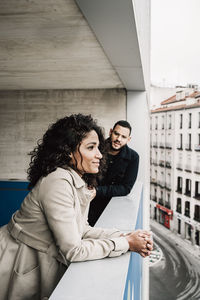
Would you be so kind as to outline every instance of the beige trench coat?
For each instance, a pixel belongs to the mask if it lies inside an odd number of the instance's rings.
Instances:
[[[14,215],[8,225],[0,228],[0,275],[1,281],[0,296],[0,300],[27,300],[48,299],[70,262],[85,261],[117,256],[128,251],[129,246],[126,238],[120,236],[121,233],[115,229],[103,229],[90,227],[87,222],[87,217],[89,205],[91,198],[91,193],[87,188],[85,183],[77,173],[73,170],[65,170],[61,168],[57,168],[57,170],[51,173],[46,177],[42,178],[24,200],[20,209]]]

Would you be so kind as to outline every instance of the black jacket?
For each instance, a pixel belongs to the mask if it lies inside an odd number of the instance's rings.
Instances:
[[[138,171],[139,161],[139,157],[138,153],[130,148],[126,144],[116,156],[108,155],[107,162],[107,171],[100,183],[97,189],[96,197],[91,201],[88,218],[89,224],[93,226],[109,202],[112,197],[117,196],[124,196],[129,194],[136,180]]]

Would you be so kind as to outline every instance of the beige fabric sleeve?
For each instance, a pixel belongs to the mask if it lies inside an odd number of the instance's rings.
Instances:
[[[75,202],[72,185],[66,179],[46,177],[42,182],[40,188],[40,201],[42,205],[50,228],[53,233],[57,245],[65,256],[68,261],[80,261],[100,259],[100,258],[118,256],[128,251],[129,245],[125,237],[119,237],[119,232],[115,230],[113,231],[107,231],[99,229],[95,230],[87,227],[82,237],[81,235],[80,235],[76,218]]]

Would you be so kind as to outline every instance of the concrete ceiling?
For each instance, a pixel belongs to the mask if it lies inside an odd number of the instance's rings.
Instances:
[[[105,52],[118,74],[127,90],[145,90],[145,82],[140,49],[139,44],[138,29],[136,25],[136,12],[141,8],[147,9],[148,0],[146,3],[146,7],[141,7],[143,1],[139,3],[136,1],[133,8],[134,1],[130,0],[76,0],[77,3],[81,9],[87,20],[101,44]],[[142,26],[143,28],[147,22],[143,22]],[[144,12],[140,12],[140,16]]]
[[[95,36],[74,0],[12,0],[0,0],[0,90],[33,89],[69,89],[112,88],[123,87],[121,80],[112,66]]]
[[[100,0],[76,0],[77,4],[72,0],[1,0],[0,5],[0,90],[43,89],[84,89],[107,88],[122,88],[144,90],[144,81],[135,21],[131,0]]]

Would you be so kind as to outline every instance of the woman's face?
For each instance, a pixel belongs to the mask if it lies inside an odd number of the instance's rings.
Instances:
[[[72,161],[73,165],[75,165],[80,173],[80,174],[89,173],[98,173],[99,170],[100,160],[102,158],[102,154],[99,150],[99,139],[97,134],[96,131],[92,130],[92,131],[88,133],[86,137],[82,140],[78,149],[73,153],[72,154]]]

